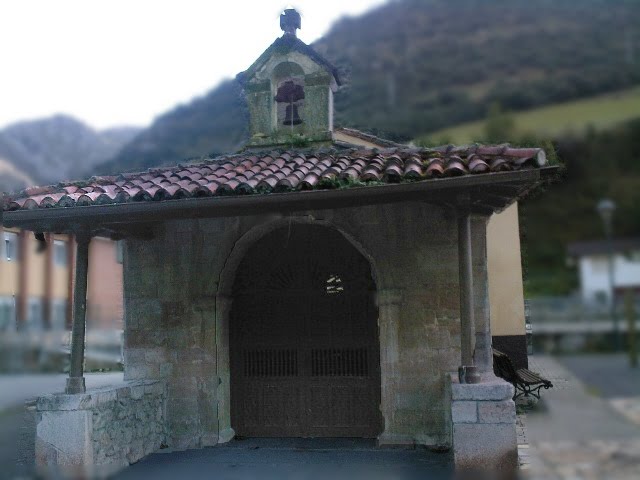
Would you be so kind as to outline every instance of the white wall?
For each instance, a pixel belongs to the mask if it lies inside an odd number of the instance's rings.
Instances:
[[[585,301],[590,302],[596,301],[599,299],[608,300],[611,295],[609,280],[608,265],[608,257],[605,255],[590,255],[579,258],[579,272],[582,296]],[[614,257],[614,284],[615,288],[619,288],[640,287],[640,251],[636,251],[628,255],[616,254]]]

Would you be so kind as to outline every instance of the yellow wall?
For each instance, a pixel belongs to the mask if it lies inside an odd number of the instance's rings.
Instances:
[[[11,296],[18,292],[18,262],[8,262],[4,260],[0,260],[0,296]]]
[[[489,290],[492,335],[525,335],[524,304],[518,214],[517,202],[499,214],[494,214],[490,219],[487,230],[487,246]]]
[[[112,328],[122,328],[123,310],[123,285],[122,280],[123,276],[122,265],[116,262],[116,246],[115,242],[102,238],[97,237],[92,239],[90,245],[89,260],[87,302],[93,309],[92,321],[95,327]]]
[[[9,262],[5,260],[4,253],[4,244],[0,244],[0,296],[8,297],[16,294],[18,290],[18,279],[19,263],[16,261]],[[18,233],[18,230],[8,229],[0,229],[0,232],[6,231],[9,232]],[[4,242],[4,237],[0,234],[0,241]]]

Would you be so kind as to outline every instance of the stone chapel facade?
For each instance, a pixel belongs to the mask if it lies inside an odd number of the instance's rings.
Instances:
[[[398,145],[332,126],[333,95],[340,83],[335,68],[294,35],[300,20],[294,10],[283,14],[284,34],[239,78],[245,89],[251,115],[251,137],[244,151],[199,163],[111,177],[92,178],[85,186],[65,185],[21,194],[5,200],[4,223],[44,231],[76,231],[80,270],[92,235],[101,234],[124,239],[125,381],[118,391],[84,392],[81,370],[83,306],[74,309],[75,357],[66,395],[46,397],[39,402],[41,421],[38,429],[41,463],[125,465],[164,445],[174,449],[200,448],[232,440],[235,436],[374,437],[380,445],[413,444],[454,447],[456,465],[514,466],[516,457],[515,416],[511,386],[494,377],[492,369],[488,221],[495,212],[503,211],[552,173],[541,149],[518,149],[505,146],[477,146],[422,149]],[[64,427],[72,410],[89,439],[72,454],[64,453],[55,430]],[[145,426],[122,440],[113,425],[128,433],[130,412],[142,408]],[[120,423],[103,420],[105,412],[122,409]],[[81,270],[75,299],[83,298]],[[458,378],[459,366],[468,370]]]

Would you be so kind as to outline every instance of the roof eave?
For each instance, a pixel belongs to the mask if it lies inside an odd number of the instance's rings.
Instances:
[[[17,227],[35,231],[71,232],[83,229],[95,229],[146,223],[159,223],[174,219],[244,216],[277,212],[289,212],[340,208],[410,201],[420,201],[443,204],[449,204],[458,192],[472,191],[477,212],[489,215],[502,210],[526,194],[533,187],[555,174],[557,167],[546,167],[538,169],[471,175],[398,184],[369,186],[330,190],[316,190],[241,196],[220,196],[161,201],[146,201],[115,204],[29,209],[3,212],[2,224],[7,227]],[[500,195],[493,194],[491,189],[506,186],[511,189]],[[489,195],[493,198],[488,204],[484,198]]]

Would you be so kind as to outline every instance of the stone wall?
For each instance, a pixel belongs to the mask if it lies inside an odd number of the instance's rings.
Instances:
[[[236,268],[248,248],[273,229],[311,223],[337,229],[370,261],[377,290],[381,344],[382,402],[385,430],[380,440],[384,443],[414,443],[440,445],[450,442],[450,409],[446,399],[445,374],[456,370],[460,362],[460,330],[456,218],[450,210],[419,202],[306,212],[289,216],[280,214],[228,218],[172,221],[158,227],[152,240],[127,240],[125,253],[125,379],[166,379],[168,387],[167,422],[170,447],[177,449],[204,447],[232,437],[229,403],[228,319],[233,303],[231,292]],[[486,301],[485,220],[473,222],[477,338],[485,339],[488,331],[488,306]]]
[[[39,471],[46,476],[51,474],[51,469],[59,469],[68,474],[92,476],[107,476],[159,449],[166,441],[166,405],[167,393],[165,383],[160,381],[140,381],[92,390],[84,394],[74,395],[57,394],[40,397],[37,404],[36,463]]]
[[[453,427],[453,446],[456,469],[463,470],[490,471],[502,471],[508,474],[517,468],[517,447],[515,402],[511,399],[515,391],[512,385],[492,375],[485,375],[481,384],[460,384],[457,375],[450,375],[451,416]]]

